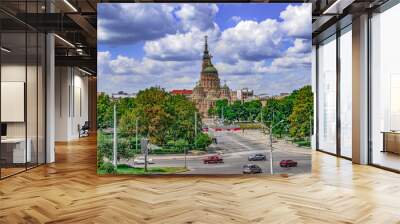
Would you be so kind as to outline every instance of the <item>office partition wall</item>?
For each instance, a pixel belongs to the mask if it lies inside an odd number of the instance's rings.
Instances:
[[[400,4],[398,4],[383,12],[374,15],[371,19],[371,90],[370,107],[371,135],[372,147],[370,151],[372,164],[396,170],[400,170],[400,102],[399,98],[400,94],[400,65],[398,55],[400,51],[400,47],[399,43],[400,35],[397,28],[400,20]]]
[[[1,103],[0,109],[1,113],[1,118],[2,134],[0,148],[0,177],[1,179],[37,166],[41,164],[45,163],[45,68],[45,36],[43,32],[38,31],[9,14],[2,11],[0,13],[1,21],[13,22],[13,27],[5,23],[0,23],[0,39],[1,55],[0,59]],[[5,1],[0,4],[0,6],[5,6],[11,4],[19,9],[20,16],[29,13],[36,13],[42,10],[41,5],[41,1],[28,2],[28,1],[13,2]]]
[[[355,148],[354,150],[368,150],[368,163],[383,168],[399,172],[400,168],[400,102],[398,98],[400,94],[400,65],[398,61],[399,44],[400,34],[396,28],[400,19],[400,4],[390,1],[372,11],[369,18],[368,32],[364,34],[369,41],[366,49],[361,50],[368,52],[368,58],[365,67],[364,75],[368,76],[368,85],[361,88],[368,88],[368,124],[364,125],[368,128],[368,145],[365,141],[366,148]],[[352,92],[353,72],[352,43],[357,40],[352,38],[352,30],[351,19],[346,22],[344,17],[338,24],[333,24],[328,33],[334,33],[331,37],[322,41],[318,39],[317,50],[317,84],[318,88],[317,97],[317,119],[318,123],[317,136],[317,149],[351,159],[353,154],[352,137],[352,116],[357,116],[352,113],[352,101],[354,97]],[[332,72],[336,75],[327,75]],[[323,39],[322,34],[319,39]],[[336,88],[331,87],[336,84]]]
[[[318,97],[317,101],[319,109],[318,110],[318,148],[329,153],[336,153],[336,36],[334,35],[320,44],[318,50]]]
[[[1,46],[9,51],[2,50],[1,65],[1,76],[0,80],[2,84],[1,87],[2,98],[1,109],[1,122],[4,127],[0,146],[1,154],[1,177],[8,176],[22,171],[26,169],[26,162],[32,161],[27,159],[31,157],[31,151],[26,147],[32,144],[27,144],[26,131],[27,131],[26,120],[26,83],[27,71],[26,60],[27,56],[26,47],[26,33],[22,32],[2,33],[1,35]],[[6,100],[11,97],[14,100]],[[14,108],[13,105],[21,105]]]
[[[352,158],[352,34],[351,25],[341,31],[341,35],[339,39],[340,43],[339,55],[340,71],[340,92],[339,90],[340,98],[340,155],[348,158]]]
[[[317,87],[317,118],[318,116],[317,142],[318,150],[350,159],[352,156],[352,27],[350,22],[349,24],[337,30],[334,34],[323,40],[318,45],[316,59],[317,67],[316,73]]]

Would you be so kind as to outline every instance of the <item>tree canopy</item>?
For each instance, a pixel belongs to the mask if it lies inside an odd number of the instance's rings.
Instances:
[[[182,140],[190,144],[195,143],[195,117],[198,112],[193,102],[181,95],[173,95],[158,87],[153,87],[140,91],[135,98],[131,98],[111,99],[108,95],[102,94],[98,96],[98,128],[101,129],[111,128],[113,125],[113,105],[115,104],[117,109],[118,129],[119,133],[127,136],[136,135],[145,136],[150,138],[150,142],[154,144],[164,145],[168,142]],[[201,133],[201,117],[197,115],[197,132]],[[138,123],[138,133],[136,133],[136,119]]]
[[[217,100],[215,106],[215,107],[209,109],[208,114],[214,116],[220,117],[229,122],[240,121],[255,121],[257,117],[261,110],[262,105],[260,101],[256,100],[248,102],[235,101],[229,105],[228,100],[224,99],[222,100]]]
[[[244,102],[238,101],[229,104],[228,100],[220,100],[216,101],[215,107],[209,109],[208,114],[214,116],[221,118],[223,117],[225,121],[230,122],[244,121],[251,122],[257,121],[262,122],[269,127],[273,126],[273,134],[281,137],[284,135],[288,135],[292,137],[301,138],[308,137],[312,128],[313,106],[313,94],[310,86],[308,85],[296,90],[295,90],[288,96],[281,98],[269,98],[263,108],[260,101],[256,100]]]

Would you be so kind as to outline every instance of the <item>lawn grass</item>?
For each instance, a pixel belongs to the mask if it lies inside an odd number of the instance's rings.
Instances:
[[[240,129],[244,130],[251,129],[262,129],[262,125],[257,123],[238,123],[240,128]]]
[[[146,172],[144,168],[138,167],[131,167],[127,165],[123,164],[117,166],[117,174],[131,174],[135,175],[148,174],[174,174],[183,172],[188,171],[188,169],[183,167],[148,167],[148,171]],[[104,170],[98,169],[97,172],[99,174],[106,174],[108,173]]]
[[[301,140],[297,141],[293,141],[293,143],[297,145],[299,147],[311,147],[311,142],[308,140]]]

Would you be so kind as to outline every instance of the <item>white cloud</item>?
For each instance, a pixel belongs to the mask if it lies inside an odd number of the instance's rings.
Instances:
[[[113,4],[109,3],[107,4],[99,4],[98,11],[99,14],[98,19],[98,41],[101,42],[115,45],[120,44],[132,43],[162,37],[169,33],[175,33],[178,27],[176,26],[173,13],[173,7],[163,4],[159,5],[153,4],[125,4],[121,3]]]
[[[289,36],[307,38],[311,38],[311,3],[304,3],[300,5],[288,5],[286,9],[280,13],[280,16],[283,20],[282,24],[282,28]]]
[[[302,39],[296,38],[293,43],[294,44],[293,46],[288,48],[287,51],[288,54],[307,53],[309,53],[311,50],[311,40],[306,39]]]
[[[238,15],[230,18],[239,22],[236,25],[221,32],[218,26],[214,21],[218,8],[215,4],[183,4],[176,14],[181,21],[181,25],[184,29],[173,34],[169,34],[162,38],[145,42],[144,50],[147,57],[157,60],[171,61],[196,60],[200,58],[203,46],[203,36],[207,34],[210,40],[209,46],[213,48],[215,56],[224,61],[232,64],[241,60],[258,61],[281,56],[284,52],[283,45],[283,40],[289,38],[297,37],[291,50],[289,51],[306,51],[309,44],[306,39],[310,39],[311,29],[311,13],[310,4],[292,5],[288,5],[286,9],[279,14],[283,21],[272,19],[268,19],[259,22],[251,20],[242,20]]]
[[[98,68],[98,73],[102,75],[105,74],[109,73],[109,68],[101,65],[107,64],[110,59],[111,55],[109,51],[104,51],[106,52],[98,52],[97,56]]]
[[[182,28],[186,31],[188,31],[195,27],[196,28],[202,31],[205,31],[209,29],[214,29],[216,25],[214,22],[217,13],[219,9],[216,4],[204,4],[199,3],[195,4],[182,4],[179,9],[175,12],[176,16],[180,19],[182,24]]]
[[[113,58],[109,51],[104,52],[98,52],[99,87],[100,91],[106,91],[110,92],[122,90],[129,92],[137,92],[137,90],[154,86],[160,86],[169,90],[179,87],[189,88],[187,89],[193,88],[199,76],[200,61],[192,62],[158,61],[146,57],[140,60],[120,55]]]
[[[220,34],[219,26],[218,28],[217,24],[213,29],[202,31],[194,27],[189,31],[185,33],[179,33],[172,35],[168,35],[165,37],[157,40],[151,41],[147,41],[144,46],[144,50],[147,57],[157,60],[166,61],[186,61],[197,60],[201,59],[202,52],[204,48],[204,36],[207,35],[211,46],[218,38]]]
[[[217,44],[216,50],[216,54],[228,62],[233,63],[240,59],[247,60],[257,61],[276,56],[280,54],[279,49],[282,37],[279,31],[279,23],[275,20],[267,19],[261,22],[252,21],[248,20],[239,22],[235,27],[229,28],[223,31],[220,39]]]
[[[242,20],[243,19],[239,16],[233,16],[232,15],[231,20],[236,23]]]
[[[187,4],[183,5],[173,5],[164,9],[168,16],[175,15],[180,21],[175,24],[174,31],[170,33],[163,31],[159,37],[145,39],[144,48],[144,56],[141,60],[119,55],[112,55],[108,52],[99,52],[98,58],[99,72],[107,76],[100,79],[99,89],[107,89],[110,83],[122,90],[130,92],[156,85],[160,85],[168,90],[179,88],[191,89],[199,79],[201,66],[201,57],[204,46],[204,35],[208,35],[210,52],[214,55],[213,61],[219,72],[221,80],[227,80],[227,84],[234,89],[248,87],[254,89],[258,93],[277,93],[291,90],[309,84],[310,79],[311,21],[311,11],[308,4],[296,5],[289,5],[280,15],[281,21],[270,19],[259,21],[244,20],[238,16],[230,19],[238,23],[222,32],[214,21],[219,8],[215,5],[197,4]],[[141,30],[155,31],[152,27]]]
[[[218,12],[218,7],[214,4],[182,4],[175,13],[180,20],[179,25],[182,29],[174,34],[169,34],[164,37],[154,40],[146,41],[144,46],[145,56],[155,60],[168,61],[185,61],[200,60],[204,45],[204,36],[207,35],[210,43],[214,42],[220,37],[220,30],[218,25],[214,22],[216,13]]]
[[[278,72],[283,69],[296,70],[300,68],[307,67],[309,67],[311,62],[310,54],[297,54],[299,55],[289,56],[285,56],[278,58],[274,59],[272,63],[270,68],[274,70],[270,70]]]

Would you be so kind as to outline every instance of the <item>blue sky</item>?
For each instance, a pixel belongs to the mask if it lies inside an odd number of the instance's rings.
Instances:
[[[267,4],[263,3],[241,4],[154,4],[122,3],[104,3],[98,5],[98,74],[99,90],[110,93],[120,91],[133,92],[153,86],[160,86],[168,90],[177,89],[192,89],[200,77],[201,61],[202,52],[204,47],[204,35],[208,35],[210,52],[213,56],[213,63],[218,70],[221,81],[226,80],[227,84],[234,90],[247,87],[255,90],[256,94],[277,94],[281,92],[288,92],[311,83],[311,64],[310,60],[311,42],[311,4]]]

